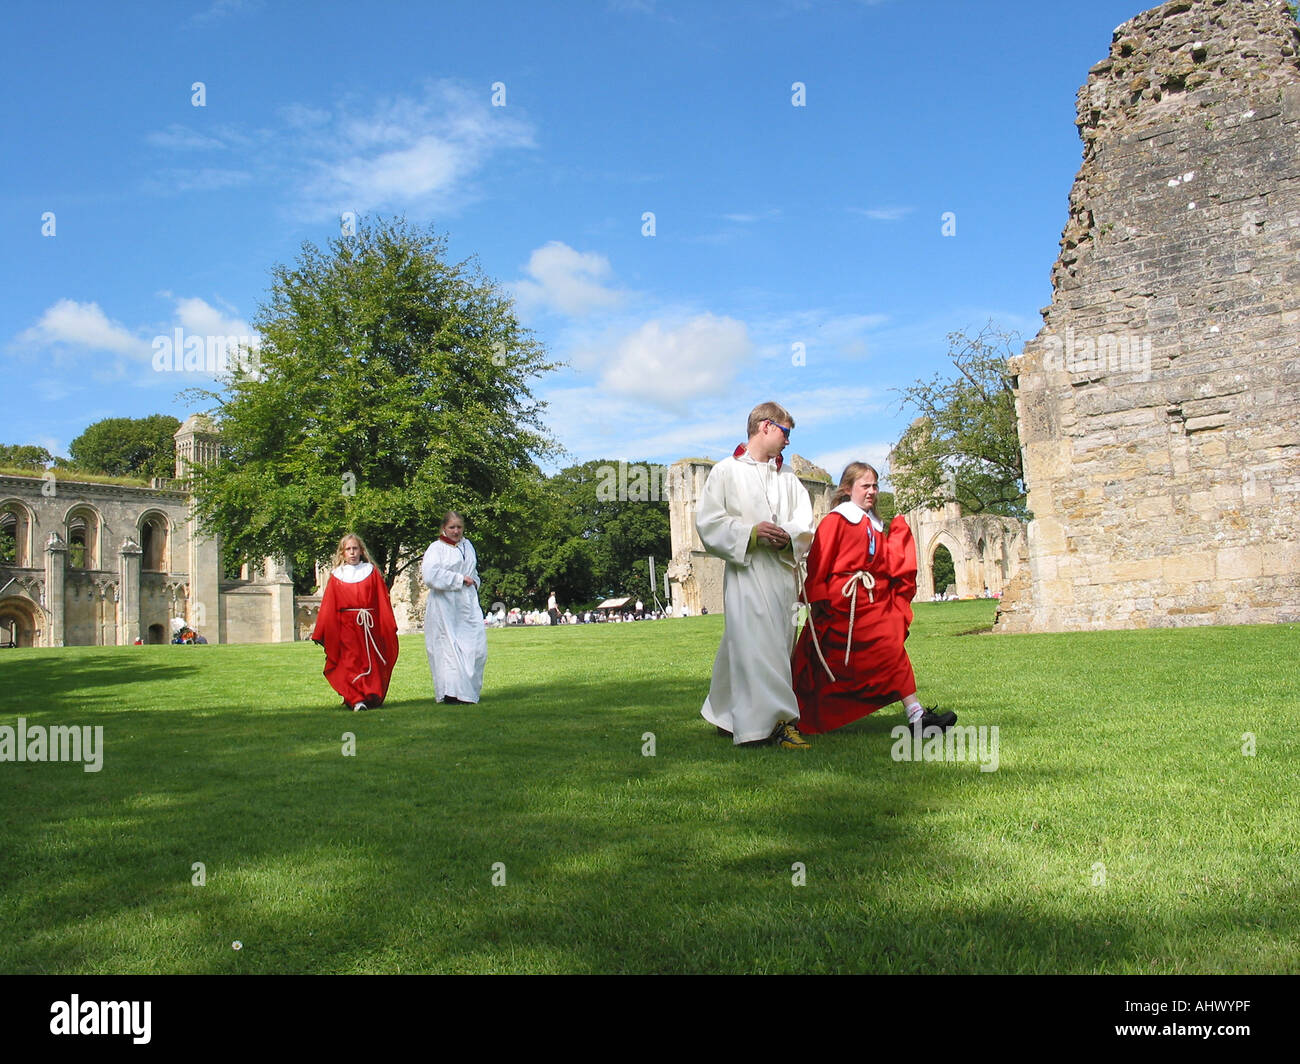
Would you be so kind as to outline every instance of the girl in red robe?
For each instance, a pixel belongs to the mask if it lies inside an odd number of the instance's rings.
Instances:
[[[916,590],[917,550],[909,527],[901,515],[894,517],[887,531],[874,509],[878,493],[878,474],[872,466],[856,461],[846,468],[833,501],[838,504],[819,524],[808,558],[804,594],[811,613],[793,652],[792,677],[800,712],[799,731],[814,735],[838,728],[902,699],[913,728],[947,727],[956,722],[956,713],[937,714],[920,705],[912,666],[904,645],[913,616],[911,602]]]
[[[370,560],[364,542],[354,533],[341,538],[334,560],[335,566],[326,585],[312,640],[323,646],[327,657],[323,675],[341,697],[346,708],[361,711],[381,704],[386,696],[398,652],[396,625],[387,587],[377,569]]]

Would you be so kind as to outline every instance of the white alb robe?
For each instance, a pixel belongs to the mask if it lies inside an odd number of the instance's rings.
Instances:
[[[805,556],[812,543],[813,511],[808,493],[792,470],[778,470],[775,460],[760,464],[746,454],[717,462],[707,479],[696,508],[696,529],[708,553],[725,559],[724,590],[725,631],[714,664],[710,692],[701,710],[703,718],[732,733],[735,744],[767,739],[781,720],[798,720],[799,713],[791,678],[798,562]],[[761,544],[749,547],[752,528],[764,520],[778,524],[790,537],[792,547],[779,552]]]
[[[487,648],[484,619],[478,597],[480,580],[477,570],[476,551],[466,538],[454,546],[440,539],[431,544],[423,558],[421,572],[423,581],[429,588],[425,619],[426,648],[437,700],[450,696],[464,702],[477,703],[480,699]],[[475,582],[471,586],[463,581],[467,575]]]

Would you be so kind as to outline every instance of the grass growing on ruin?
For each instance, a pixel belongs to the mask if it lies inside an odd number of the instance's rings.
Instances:
[[[1300,631],[1294,626],[1006,637],[958,634],[990,623],[989,602],[920,606],[910,645],[924,700],[959,710],[962,724],[999,726],[999,769],[983,773],[977,763],[897,762],[890,757],[896,708],[814,741],[810,752],[734,748],[698,718],[723,619],[492,632],[485,701],[478,707],[434,707],[420,637],[404,637],[390,704],[366,715],[344,713],[320,676],[321,652],[313,644],[0,651],[8,703],[0,723],[104,725],[103,771],[67,764],[0,763],[0,972],[1280,972],[1300,970],[1300,935],[1292,911],[1300,879],[1287,805],[1297,791]],[[356,756],[341,755],[345,731],[356,734]]]

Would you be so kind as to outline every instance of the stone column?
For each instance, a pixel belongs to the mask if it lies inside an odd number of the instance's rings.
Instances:
[[[119,554],[118,640],[121,645],[133,645],[141,632],[140,612],[141,592],[140,583],[143,549],[130,537],[122,543]]]
[[[63,647],[65,634],[65,582],[68,546],[57,532],[51,532],[48,538],[45,553],[45,586],[47,619],[44,646]]]
[[[268,557],[265,561],[263,579],[270,593],[270,606],[266,620],[266,638],[272,642],[293,642],[297,637],[296,612],[292,577],[286,558]]]

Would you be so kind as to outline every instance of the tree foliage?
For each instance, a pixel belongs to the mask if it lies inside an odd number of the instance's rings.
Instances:
[[[555,447],[539,421],[543,405],[531,392],[532,381],[552,368],[542,347],[515,319],[512,303],[474,264],[446,262],[446,238],[398,220],[365,220],[354,235],[334,239],[324,251],[306,242],[295,264],[274,266],[270,294],[253,322],[263,341],[255,358],[236,365],[223,393],[206,393],[219,404],[213,415],[222,434],[222,459],[196,474],[199,515],[208,531],[220,534],[235,557],[281,555],[298,561],[329,558],[341,533],[354,530],[363,537],[387,582],[420,558],[449,508],[463,512],[472,536],[488,556],[519,529],[518,505],[536,474],[536,461]]]
[[[71,442],[69,449],[69,461],[59,463],[60,467],[74,468],[86,472],[123,477],[151,478],[175,476],[175,446],[174,435],[180,426],[179,420],[171,415],[155,414],[141,418],[109,418],[93,423]]]
[[[903,405],[915,408],[920,414],[899,440],[892,455],[891,480],[901,512],[918,506],[937,507],[956,500],[967,513],[984,513],[1016,517],[1028,517],[1021,450],[1017,430],[1014,394],[1006,363],[1019,339],[1016,334],[1000,331],[990,322],[973,339],[960,331],[949,335],[949,356],[956,372],[949,377],[942,374],[902,389]]]
[[[542,606],[552,588],[563,606],[585,606],[613,596],[632,595],[651,602],[647,557],[655,556],[659,581],[670,557],[669,507],[664,491],[666,468],[650,463],[620,463],[614,460],[594,460],[565,469],[529,487],[521,511],[532,515],[528,528],[505,557],[489,564],[483,571],[485,597],[515,605]]]
[[[55,459],[46,448],[34,445],[17,445],[5,444],[0,446],[0,466],[27,470],[44,471]]]

